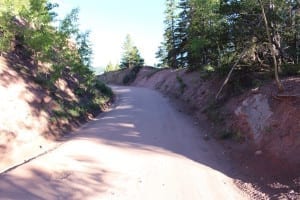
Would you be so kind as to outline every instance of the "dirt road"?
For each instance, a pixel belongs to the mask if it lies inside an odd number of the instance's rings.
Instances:
[[[168,100],[155,91],[142,88],[120,87],[113,87],[118,97],[115,107],[110,111],[101,115],[96,119],[82,127],[74,136],[55,150],[5,174],[0,176],[0,199],[78,199],[155,200],[168,200],[231,199],[247,199],[247,196],[237,189],[232,180],[238,178],[234,168],[229,160],[225,160],[222,150],[211,140],[203,140],[203,134],[190,118],[173,108]]]

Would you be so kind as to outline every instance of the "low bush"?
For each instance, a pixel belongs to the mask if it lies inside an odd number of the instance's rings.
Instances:
[[[113,97],[114,94],[113,93],[112,89],[105,84],[99,80],[96,80],[95,87],[96,89],[100,91],[103,95],[110,97],[110,98]]]

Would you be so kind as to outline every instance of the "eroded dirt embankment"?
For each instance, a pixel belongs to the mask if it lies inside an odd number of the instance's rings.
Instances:
[[[207,134],[207,140],[211,137],[224,138],[231,138],[231,140],[221,141],[225,146],[226,152],[235,158],[241,165],[246,174],[255,174],[266,186],[274,196],[289,197],[297,192],[300,199],[300,176],[299,172],[300,166],[300,159],[299,155],[300,149],[300,78],[286,78],[282,81],[286,89],[285,93],[277,96],[277,91],[274,83],[270,82],[260,87],[247,89],[243,94],[228,98],[224,98],[215,105],[214,98],[223,80],[219,78],[202,79],[199,72],[188,72],[184,69],[178,70],[164,69],[160,70],[149,67],[145,67],[140,70],[135,80],[131,85],[136,86],[146,87],[158,90],[164,94],[179,102],[182,111],[187,112],[195,116],[202,128],[206,128],[209,132],[215,134]],[[111,84],[122,84],[123,77],[131,71],[128,69],[122,71],[107,73],[99,77],[100,79]],[[230,93],[230,90],[224,90],[223,95]]]
[[[14,166],[18,165],[46,152],[58,145],[56,140],[61,138],[65,132],[69,131],[77,127],[88,119],[93,114],[97,114],[100,110],[99,104],[93,108],[93,112],[77,110],[82,102],[87,104],[94,99],[85,94],[76,94],[77,87],[76,80],[71,74],[66,73],[53,84],[49,82],[47,78],[39,76],[44,69],[45,73],[48,69],[47,64],[33,65],[32,61],[28,59],[20,59],[16,54],[8,54],[4,56],[0,56],[0,148],[0,173]]]
[[[55,142],[48,141],[42,134],[48,132],[50,127],[51,127],[48,113],[39,109],[42,99],[50,100],[50,97],[34,83],[30,81],[10,67],[10,62],[6,59],[0,56],[0,97],[1,101],[0,106],[0,131],[1,135],[0,140],[0,171],[2,171],[13,165],[18,164],[31,157],[39,154],[55,145]]]

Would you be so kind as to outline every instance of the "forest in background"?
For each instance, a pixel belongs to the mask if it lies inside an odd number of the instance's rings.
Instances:
[[[255,79],[256,82],[258,77],[252,78],[253,74],[266,74],[269,76],[275,73],[276,82],[279,89],[284,90],[279,79],[279,75],[295,75],[300,74],[299,60],[300,50],[300,4],[299,0],[195,0],[166,0],[164,41],[161,44],[156,54],[160,60],[159,67],[182,68],[186,67],[192,70],[199,70],[206,75],[218,74],[225,75],[234,68],[236,81],[248,79]]]

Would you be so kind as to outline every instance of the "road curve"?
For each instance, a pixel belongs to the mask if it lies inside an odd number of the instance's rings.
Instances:
[[[190,118],[172,107],[167,98],[156,92],[145,88],[123,87],[113,87],[118,97],[115,107],[84,126],[72,137],[57,149],[18,168],[0,176],[0,199],[83,199],[126,200],[167,200],[234,199],[248,199],[235,185],[232,180],[237,178],[233,167],[229,161],[225,160],[221,149],[211,140],[207,141],[203,139],[203,134]]]

